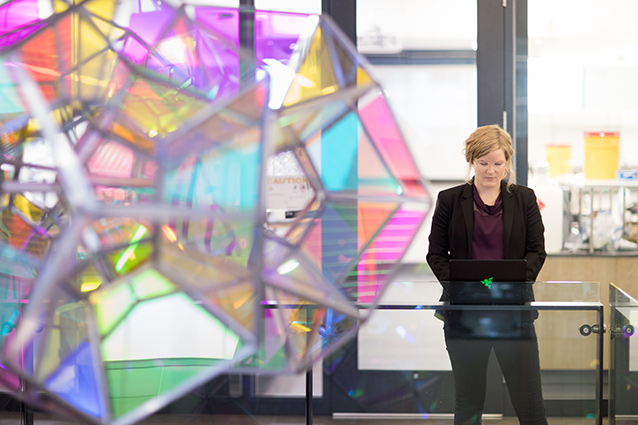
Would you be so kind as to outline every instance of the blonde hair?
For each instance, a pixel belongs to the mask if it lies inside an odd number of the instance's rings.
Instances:
[[[504,178],[507,182],[507,189],[509,190],[511,185],[515,183],[515,176],[513,168],[513,161],[514,151],[511,136],[499,126],[495,124],[478,127],[468,138],[465,142],[465,147],[463,151],[468,165],[468,182],[471,183],[469,174],[474,161],[490,153],[499,149],[503,150],[505,156],[506,162],[505,174]]]

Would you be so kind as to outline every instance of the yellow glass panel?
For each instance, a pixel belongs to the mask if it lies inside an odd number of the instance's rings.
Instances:
[[[107,85],[111,78],[118,57],[110,48],[106,36],[95,27],[94,22],[80,17],[82,15],[74,15],[72,36],[71,63],[68,64],[70,73],[65,77],[69,79],[70,94],[75,98],[88,99],[103,98]],[[103,24],[102,25],[108,32],[109,26]],[[89,2],[91,6],[95,7],[95,3]],[[101,1],[96,4],[107,3]]]
[[[128,91],[128,95],[122,103],[123,112],[135,122],[140,130],[145,130],[150,137],[165,136],[180,127],[188,118],[202,110],[205,106],[204,102],[195,99],[179,92],[174,88],[139,78]]]
[[[151,140],[138,133],[134,133],[129,129],[114,121],[110,130],[117,136],[125,140],[141,149],[142,149],[148,153],[152,153],[154,145]]]
[[[209,290],[205,292],[205,296],[208,302],[220,309],[242,326],[247,329],[253,329],[255,322],[255,315],[259,306],[257,299],[258,295],[254,284],[247,279],[246,281],[237,281],[234,285],[221,289]]]
[[[289,106],[307,99],[313,98],[334,92],[338,89],[338,82],[334,72],[334,68],[332,60],[323,35],[322,29],[318,28],[314,35],[312,43],[304,60],[292,83],[288,93],[284,101],[284,106]]]
[[[95,0],[84,3],[84,8],[92,13],[101,17],[107,20],[113,20],[117,6],[122,5],[126,8],[126,2],[119,2],[111,0]],[[94,24],[98,24],[103,21],[96,19]]]
[[[53,3],[53,7],[54,13],[59,13],[63,12],[68,9],[70,5],[68,1],[64,0],[54,0]]]
[[[365,69],[359,66],[357,69],[357,84],[359,87],[371,84],[375,83],[374,82],[374,81],[369,74]]]
[[[103,278],[94,266],[90,265],[79,274],[76,279],[73,283],[75,286],[75,290],[79,292],[85,293],[93,291],[99,288],[103,282]]]

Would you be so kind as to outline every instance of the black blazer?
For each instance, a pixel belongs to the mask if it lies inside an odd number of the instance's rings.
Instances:
[[[468,183],[440,191],[433,216],[427,256],[427,261],[438,280],[444,282],[449,280],[449,259],[470,259],[473,228],[473,186]],[[544,246],[544,228],[535,195],[532,189],[518,185],[511,185],[509,192],[506,187],[506,181],[501,181],[501,191],[503,203],[504,241],[505,259],[527,259],[526,279],[532,282],[536,280],[546,257]]]

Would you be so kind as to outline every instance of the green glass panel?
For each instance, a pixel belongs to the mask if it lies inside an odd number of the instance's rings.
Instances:
[[[107,367],[106,375],[110,393],[112,413],[114,420],[139,408],[145,403],[168,391],[193,379],[211,372],[210,365],[193,365],[177,367],[173,366],[162,367],[128,362],[126,367]]]
[[[143,300],[169,294],[176,291],[176,286],[164,276],[154,269],[148,269],[135,276],[132,280],[132,284],[136,295],[139,300]]]
[[[164,297],[145,301],[137,304],[127,317],[103,340],[102,353],[105,361],[119,361],[153,359],[186,358],[230,359],[234,357],[239,341],[238,336],[207,311],[182,292]]]
[[[90,295],[90,301],[95,307],[95,311],[99,334],[103,336],[112,330],[119,323],[135,304],[137,301],[131,289],[128,285],[121,284]]]
[[[146,402],[202,376],[214,374],[214,366],[234,357],[240,344],[239,338],[216,318],[186,295],[180,293],[139,303],[120,325],[103,341],[102,348],[103,357],[107,365],[107,374],[113,414],[115,419],[142,407]],[[146,276],[136,278],[153,280],[159,273],[150,270]],[[165,282],[165,288],[170,288],[170,282]]]

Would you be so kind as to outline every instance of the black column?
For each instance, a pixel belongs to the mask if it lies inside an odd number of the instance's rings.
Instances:
[[[356,30],[356,0],[322,0],[322,14],[330,16],[339,26],[356,46],[357,35]]]
[[[528,106],[527,73],[528,46],[527,19],[527,8],[528,0],[516,0],[515,23],[516,21],[516,55],[515,60],[516,64],[515,77],[515,120],[516,136],[515,143],[517,167],[517,182],[521,184],[527,184],[527,179],[529,166],[528,161]]]
[[[516,16],[517,0],[477,0],[477,39],[478,45],[477,56],[477,79],[478,113],[477,122],[479,126],[493,124],[499,124],[510,133],[515,144],[516,155],[515,159],[517,181],[524,184],[527,180],[527,145],[525,137],[525,146],[519,146],[517,137],[516,100],[517,89],[516,84],[516,71],[517,49],[516,37],[517,25]]]
[[[255,23],[254,19],[255,15],[254,0],[240,0],[239,17],[239,36],[240,46],[247,51],[254,52],[255,50]],[[240,57],[240,77],[244,80],[240,83],[248,84],[252,84],[254,73],[254,61],[247,61]]]

